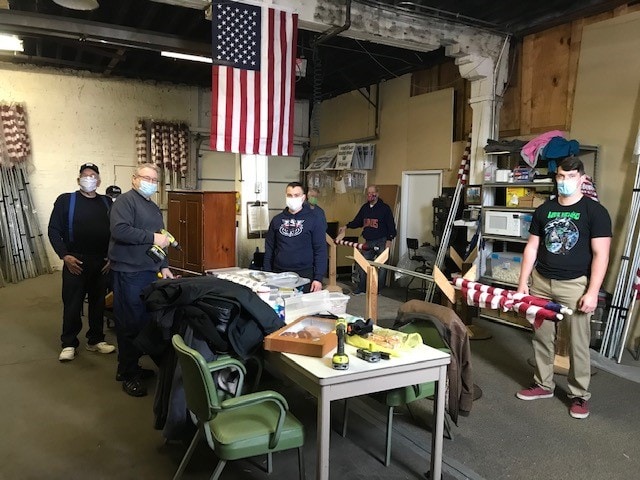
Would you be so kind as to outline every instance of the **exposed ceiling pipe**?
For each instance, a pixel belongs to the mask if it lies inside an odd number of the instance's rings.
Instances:
[[[334,26],[322,33],[312,42],[311,46],[314,47],[336,36],[342,32],[348,30],[351,25],[351,0],[346,0],[345,21],[342,26]]]

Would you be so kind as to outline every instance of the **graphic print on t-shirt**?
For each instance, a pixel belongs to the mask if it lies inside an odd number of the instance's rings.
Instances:
[[[568,212],[550,212],[548,217],[551,218],[558,216],[562,218],[557,218],[547,223],[544,228],[545,232],[545,247],[551,253],[559,255],[565,255],[576,245],[579,239],[579,232],[578,228],[572,219],[572,213]]]
[[[279,229],[280,234],[284,236],[291,237],[297,236],[301,234],[303,230],[303,226],[304,220],[299,220],[291,218],[282,218],[282,224]]]

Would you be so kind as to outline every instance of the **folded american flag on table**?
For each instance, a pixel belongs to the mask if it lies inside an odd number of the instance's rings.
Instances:
[[[270,8],[220,0],[214,0],[212,7],[212,40],[213,44],[211,146],[213,150],[239,153],[269,155],[291,155],[293,151],[293,126],[295,66],[295,52],[297,40],[297,15]]]

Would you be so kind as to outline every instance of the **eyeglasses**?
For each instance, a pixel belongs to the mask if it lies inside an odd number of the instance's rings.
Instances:
[[[94,174],[89,174],[85,175],[80,175],[80,178],[90,178],[97,179],[98,177],[98,175]]]
[[[147,176],[136,175],[136,177],[140,178],[151,183],[157,184],[158,183],[158,179]]]

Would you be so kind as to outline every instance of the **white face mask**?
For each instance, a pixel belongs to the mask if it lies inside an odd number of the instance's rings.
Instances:
[[[95,191],[96,190],[98,181],[97,178],[91,177],[81,177],[79,180],[79,185],[81,190],[87,193],[90,193]]]
[[[286,197],[286,204],[290,211],[292,212],[296,212],[301,209],[304,201],[304,197],[302,196],[300,197]]]

